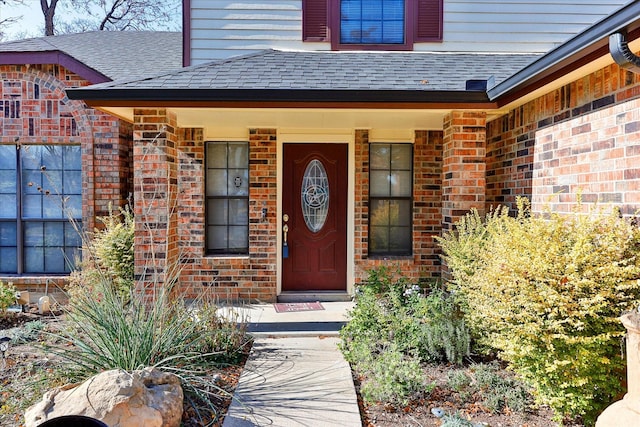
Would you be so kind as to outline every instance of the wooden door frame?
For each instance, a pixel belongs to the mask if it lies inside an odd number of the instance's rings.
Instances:
[[[355,131],[351,129],[347,130],[333,130],[319,129],[315,131],[304,130],[304,132],[283,129],[278,131],[277,140],[277,210],[276,216],[277,240],[277,295],[282,294],[282,219],[283,211],[282,207],[283,199],[282,191],[283,185],[283,166],[284,144],[291,143],[336,143],[347,144],[348,187],[347,192],[347,260],[346,283],[346,292],[351,295],[354,293],[355,265],[354,234],[354,217],[355,207],[354,203],[355,185]]]

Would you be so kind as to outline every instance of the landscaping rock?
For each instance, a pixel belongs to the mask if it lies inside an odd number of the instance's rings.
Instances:
[[[111,427],[179,427],[183,409],[183,392],[177,377],[153,368],[146,368],[129,373],[121,370],[112,370],[101,373],[80,384],[63,386],[45,393],[42,400],[25,411],[26,427],[34,427],[50,419],[65,415],[82,415],[101,420]]]

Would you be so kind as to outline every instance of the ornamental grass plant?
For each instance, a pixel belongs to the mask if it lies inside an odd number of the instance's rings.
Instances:
[[[577,211],[570,215],[562,215],[549,212],[533,214],[527,199],[519,199],[517,215],[510,216],[507,208],[499,208],[481,218],[477,211],[471,212],[459,222],[454,232],[446,234],[440,240],[445,259],[453,278],[449,286],[463,310],[465,318],[474,335],[487,351],[495,351],[527,382],[534,388],[538,402],[549,405],[556,412],[556,419],[581,417],[586,425],[592,425],[600,411],[623,393],[625,365],[621,349],[625,331],[618,318],[623,312],[637,308],[640,298],[640,230],[633,220],[621,217],[616,210],[607,211],[596,207],[586,214]]]

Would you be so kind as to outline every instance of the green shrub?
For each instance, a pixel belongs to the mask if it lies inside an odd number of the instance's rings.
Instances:
[[[429,392],[436,386],[424,384],[424,375],[419,361],[415,358],[403,354],[395,345],[391,344],[390,347],[383,349],[370,363],[362,373],[366,376],[361,385],[361,393],[364,400],[369,403],[383,402],[387,404],[398,405],[406,405],[411,397],[419,393]]]
[[[620,342],[624,329],[618,319],[622,313],[635,307],[640,299],[640,231],[637,226],[614,211],[606,214],[600,211],[563,216],[558,214],[532,215],[526,200],[519,199],[517,216],[511,218],[505,208],[499,208],[482,220],[476,212],[469,213],[458,225],[455,233],[447,233],[440,241],[453,278],[450,287],[460,302],[472,331],[484,345],[499,351],[501,357],[535,389],[539,401],[553,407],[558,420],[565,416],[583,416],[587,424],[620,393],[625,372],[620,352]]]
[[[4,282],[0,281],[0,316],[6,315],[6,311],[11,305],[15,304],[16,300],[16,290],[12,283],[5,284]]]
[[[341,339],[340,347],[347,361],[351,363],[354,370],[365,377],[362,394],[366,399],[394,404],[399,404],[406,400],[418,385],[424,389],[420,364],[425,362],[444,361],[460,363],[470,350],[469,334],[455,305],[450,297],[437,288],[426,295],[423,289],[387,267],[382,267],[371,271],[366,285],[358,287],[355,307],[350,313],[350,320],[340,333]]]
[[[105,225],[103,229],[95,231],[91,239],[84,237],[83,242],[83,250],[84,256],[83,260],[77,263],[79,269],[73,272],[71,276],[70,292],[72,296],[77,286],[85,289],[93,283],[108,281],[114,286],[122,299],[126,302],[134,284],[134,246],[135,224],[134,218],[130,208],[119,208],[118,214],[111,211],[109,215],[97,219]]]

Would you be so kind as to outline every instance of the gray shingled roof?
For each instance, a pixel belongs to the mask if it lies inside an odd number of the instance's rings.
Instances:
[[[266,50],[256,53],[184,68],[179,70],[143,79],[136,79],[126,82],[109,82],[91,86],[90,90],[114,89],[127,90],[145,90],[150,89],[187,90],[200,89],[217,90],[241,89],[262,90],[334,90],[449,91],[464,91],[466,80],[486,80],[493,76],[497,84],[536,59],[540,55],[510,54],[436,53],[408,52],[352,52],[306,51],[302,52]]]
[[[182,67],[182,35],[178,32],[144,32],[122,31],[94,31],[90,32],[34,38],[0,43],[0,53],[37,53],[57,51],[62,52],[113,80],[138,78],[165,72]]]

